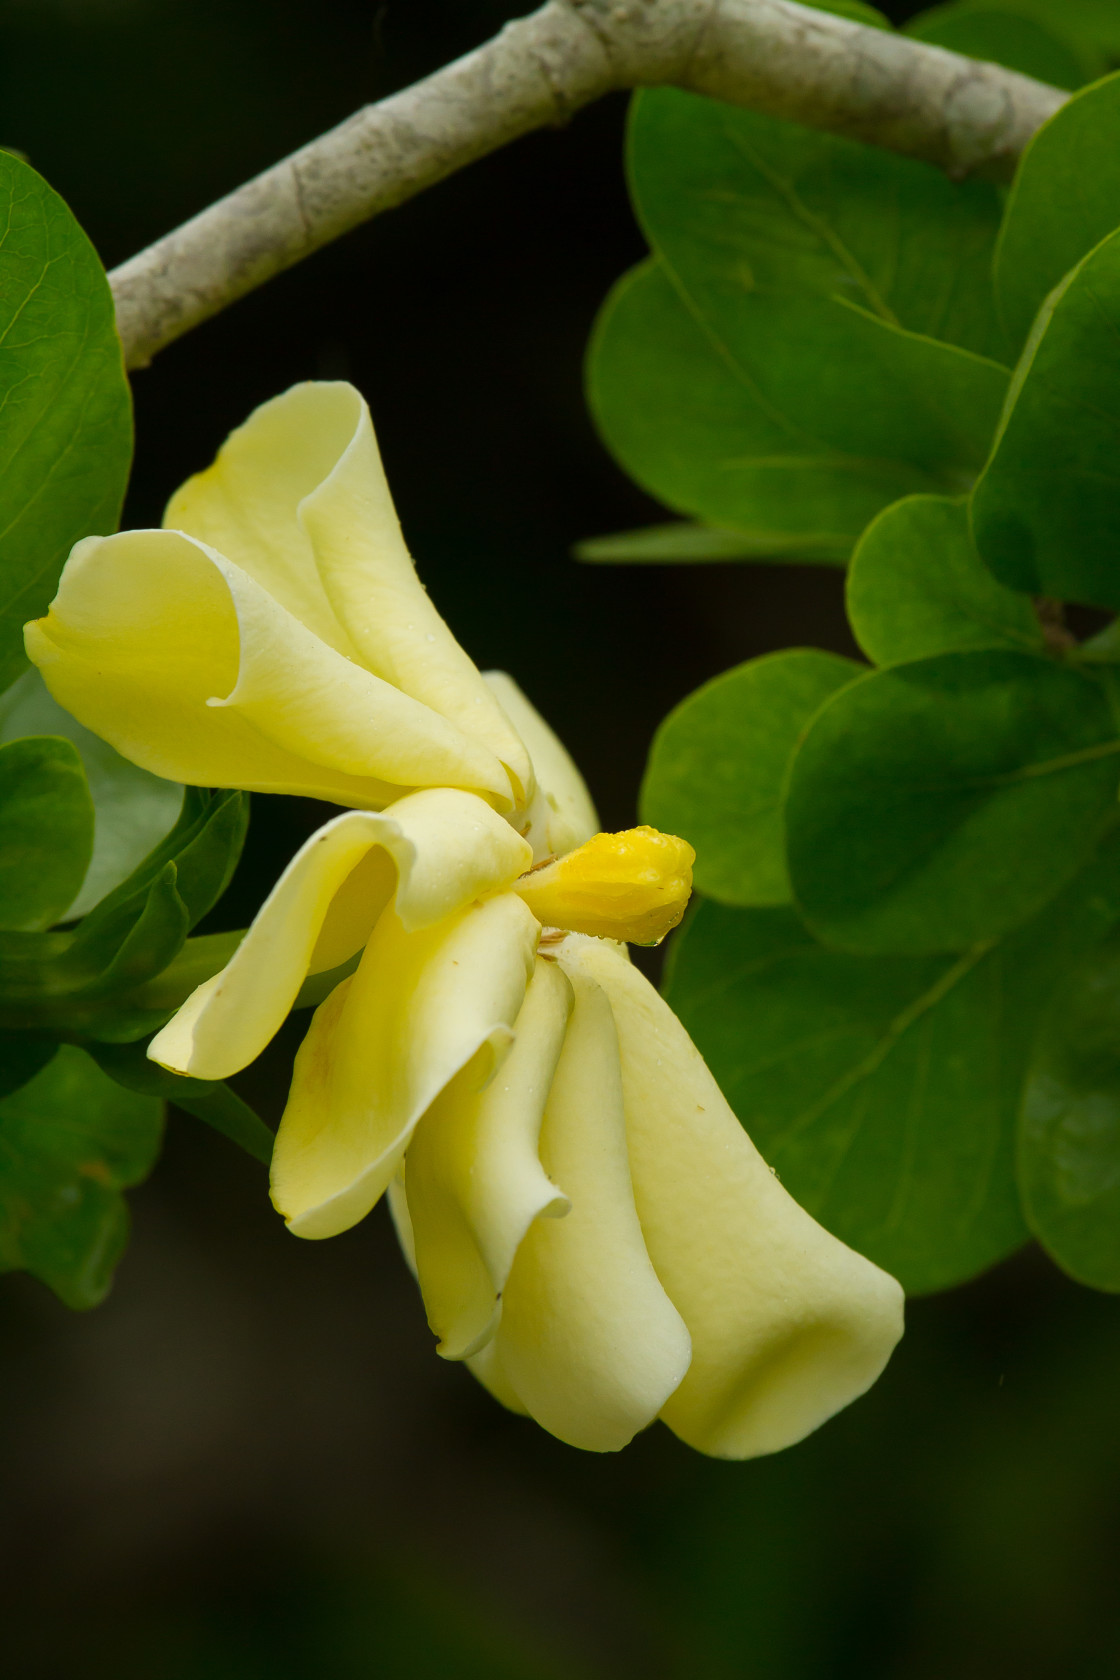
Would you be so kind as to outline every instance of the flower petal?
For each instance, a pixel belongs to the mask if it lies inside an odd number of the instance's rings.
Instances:
[[[534,860],[563,855],[597,834],[600,825],[593,802],[576,765],[559,739],[507,672],[494,670],[484,673],[484,679],[528,749],[535,771],[537,791],[529,810],[530,827],[524,831],[534,848]]]
[[[165,528],[182,531],[221,553],[259,583],[279,603],[325,643],[351,659],[361,659],[326,596],[309,539],[296,514],[301,501],[328,476],[353,437],[364,405],[359,394],[348,384],[306,382],[257,408],[245,423],[232,432],[210,467],[188,479],[170,499],[163,520]]]
[[[495,1339],[493,1337],[476,1353],[465,1361],[472,1373],[502,1405],[519,1415],[528,1415],[512,1388],[501,1367]],[[391,1217],[405,1261],[414,1278],[418,1277],[415,1253],[415,1242],[404,1183],[404,1163],[388,1187],[387,1196]]]
[[[305,975],[334,969],[362,948],[395,891],[395,913],[407,931],[433,924],[479,896],[506,886],[527,866],[528,844],[480,798],[456,790],[432,789],[406,797],[381,814],[347,813],[326,824],[303,845],[284,871],[225,970],[199,987],[151,1043],[149,1055],[164,1066],[201,1078],[226,1078],[255,1058],[274,1035],[293,1004]]]
[[[517,803],[527,803],[533,792],[531,763],[523,743],[422,588],[401,533],[366,404],[355,388],[344,382],[307,382],[262,405],[227,440],[211,468],[189,480],[170,500],[164,523],[201,539],[239,565],[326,643],[445,718],[507,765],[516,783]]]
[[[319,403],[331,392],[336,412],[353,414],[351,437],[326,476],[301,502],[298,516],[309,537],[327,596],[367,668],[429,707],[488,748],[511,772],[518,806],[528,805],[534,791],[533,768],[526,748],[474,664],[456,640],[420,582],[403,537],[384,472],[368,408],[353,387],[341,384],[314,388]]]
[[[502,1364],[499,1340],[493,1336],[478,1352],[467,1360],[468,1368],[498,1402],[517,1415],[530,1416],[528,1410],[516,1393]]]
[[[745,1458],[794,1444],[869,1387],[879,1375],[902,1332],[903,1293],[895,1280],[826,1232],[791,1199],[755,1150],[678,1019],[617,946],[576,936],[559,948],[569,973],[594,976],[610,998],[619,1037],[635,1198],[653,1265],[693,1336],[693,1361],[688,1375],[661,1412],[664,1419],[689,1445],[720,1457]]]
[[[571,988],[557,965],[539,958],[515,1026],[515,1041],[494,1079],[481,1092],[471,1064],[445,1088],[418,1124],[405,1160],[405,1182],[418,1277],[432,1330],[442,1340],[438,1351],[449,1360],[468,1357],[488,1341],[501,1314],[500,1300],[521,1241],[537,1216],[566,1214],[571,1204],[546,1175],[537,1153],[541,1122],[572,1006]]]
[[[571,1198],[571,1212],[563,1219],[537,1219],[521,1243],[502,1299],[502,1313],[483,1380],[509,1386],[538,1423],[567,1443],[593,1451],[617,1450],[656,1417],[689,1368],[689,1333],[658,1280],[647,1253],[634,1204],[627,1155],[617,1036],[606,994],[578,969],[569,973],[576,1001],[548,1100],[540,1140],[540,1157],[546,1173]]]
[[[298,793],[358,807],[381,807],[415,786],[465,787],[489,793],[499,805],[512,802],[508,775],[495,757],[436,713],[337,653],[294,618],[241,569],[195,540],[170,531],[136,531],[78,544],[65,569],[49,615],[26,628],[27,649],[58,701],[127,757],[162,776],[195,784]]]
[[[480,1084],[486,1079],[509,1046],[533,965],[540,926],[514,895],[504,894],[452,914],[434,926],[408,933],[391,908],[381,915],[355,976],[339,985],[317,1012],[297,1059],[288,1103],[277,1137],[272,1169],[273,1201],[297,1236],[325,1237],[346,1229],[367,1214],[394,1176],[417,1122],[444,1087],[473,1059]]]

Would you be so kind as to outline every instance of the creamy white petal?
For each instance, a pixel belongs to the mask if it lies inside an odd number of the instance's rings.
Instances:
[[[534,766],[537,791],[528,812],[529,828],[523,830],[533,846],[535,860],[564,855],[585,842],[600,830],[598,816],[585,783],[566,748],[510,676],[502,671],[487,671],[483,677],[527,748]]]
[[[403,798],[380,814],[346,813],[313,834],[287,866],[225,970],[199,987],[152,1043],[148,1054],[161,1064],[200,1078],[224,1078],[248,1064],[267,1044],[289,1012],[306,974],[332,970],[362,948],[394,892],[396,914],[406,931],[429,926],[478,897],[504,888],[526,867],[529,846],[481,799],[458,790],[432,789]]]
[[[142,531],[86,540],[76,545],[63,572],[57,596],[47,617],[25,626],[26,651],[57,701],[126,757],[163,777],[211,786],[250,786],[269,791],[286,789],[357,805],[386,803],[393,795],[388,783],[338,776],[281,748],[236,712],[209,707],[210,698],[230,693],[237,680],[240,653],[236,611],[223,576],[199,546],[171,533]]]
[[[571,1200],[571,1212],[563,1219],[537,1219],[521,1243],[503,1296],[501,1320],[490,1345],[492,1366],[483,1362],[484,1380],[509,1387],[537,1422],[567,1443],[593,1451],[616,1451],[656,1417],[687,1371],[690,1354],[688,1332],[650,1264],[635,1208],[628,1164],[617,1036],[607,995],[579,969],[570,974],[576,1002],[549,1096],[540,1141],[541,1165]]]
[[[504,894],[452,914],[432,927],[408,933],[390,908],[381,915],[355,975],[337,988],[317,1012],[297,1059],[288,1103],[277,1137],[272,1166],[273,1201],[296,1234],[314,1238],[336,1234],[363,1218],[393,1179],[417,1122],[452,1078],[471,1061],[482,1084],[508,1049],[533,965],[540,926],[514,895]]]
[[[319,393],[331,392],[338,409],[352,416],[352,436],[326,476],[301,502],[298,516],[310,540],[326,594],[367,668],[436,711],[469,737],[484,744],[511,771],[518,806],[527,805],[534,792],[532,764],[525,747],[468,655],[459,645],[420,582],[402,534],[385,476],[368,408],[351,386],[318,387]]]
[[[229,565],[224,568],[238,615],[241,655],[237,686],[227,697],[210,703],[233,709],[252,721],[264,735],[346,775],[372,774],[397,786],[464,787],[488,793],[507,809],[513,802],[509,777],[498,759],[473,736],[466,735],[436,711],[329,648],[295,620],[245,574]]]
[[[408,1207],[405,1179],[406,1162],[402,1161],[401,1166],[387,1188],[387,1200],[391,1218],[405,1262],[414,1279],[418,1279],[415,1249],[415,1239]]]
[[[458,1360],[474,1353],[489,1339],[501,1313],[500,1300],[521,1241],[537,1216],[561,1216],[569,1210],[568,1200],[542,1169],[538,1149],[541,1122],[572,1006],[571,987],[557,965],[539,958],[515,1026],[515,1042],[496,1075],[483,1091],[470,1064],[443,1090],[419,1123],[407,1152],[405,1181],[417,1272],[431,1328],[440,1340],[440,1354]]]
[[[187,480],[172,497],[165,512],[164,526],[194,536],[235,563],[325,643],[352,659],[360,658],[324,592],[309,538],[298,519],[298,504],[327,478],[352,439],[365,404],[349,384],[305,382],[260,406],[227,438],[211,467]]]
[[[466,1362],[472,1373],[502,1405],[520,1415],[527,1415],[500,1366],[495,1342],[492,1337],[476,1354],[468,1358]],[[405,1187],[407,1158],[388,1187],[387,1196],[391,1216],[405,1261],[415,1279],[417,1275],[415,1244]]]
[[[466,1362],[471,1372],[499,1403],[518,1415],[529,1416],[528,1410],[517,1395],[503,1366],[498,1338],[494,1337]]]
[[[689,1445],[716,1456],[743,1458],[777,1450],[798,1441],[872,1385],[902,1333],[903,1293],[895,1280],[826,1232],[792,1200],[758,1154],[675,1015],[616,945],[573,935],[560,949],[566,969],[596,979],[609,997],[618,1031],[635,1197],[648,1249],[658,1275],[692,1333],[693,1359],[688,1375],[661,1412],[664,1419]]]
[[[131,760],[170,779],[205,785],[300,793],[358,807],[383,805],[415,786],[470,787],[507,806],[511,798],[509,777],[493,754],[442,717],[335,652],[297,621],[240,568],[193,539],[170,531],[136,531],[78,544],[65,567],[51,612],[24,631],[29,655],[58,701]]]
[[[526,749],[421,586],[403,538],[382,465],[367,405],[354,387],[344,382],[307,382],[264,404],[228,439],[211,468],[188,481],[169,502],[164,524],[196,536],[237,563],[326,643],[438,713],[506,764],[517,784],[517,804],[526,804],[533,794],[531,764]]]

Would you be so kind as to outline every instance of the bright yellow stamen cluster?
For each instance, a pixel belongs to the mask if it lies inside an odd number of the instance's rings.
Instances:
[[[570,854],[541,865],[519,880],[514,889],[543,925],[635,944],[656,945],[681,920],[692,889],[693,849],[687,842],[646,825],[615,834],[600,833]]]

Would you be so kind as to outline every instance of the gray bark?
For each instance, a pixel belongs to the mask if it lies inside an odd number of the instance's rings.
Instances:
[[[1008,174],[1028,139],[1068,95],[1020,75],[785,0],[549,0],[539,11],[508,25],[490,42],[411,87],[364,109],[211,206],[110,273],[127,364],[137,368],[183,333],[347,231],[529,131],[563,122],[583,106],[613,90],[669,84],[879,145],[939,166],[956,177],[978,170]]]

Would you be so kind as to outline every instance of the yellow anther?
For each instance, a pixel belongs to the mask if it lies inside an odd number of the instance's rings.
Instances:
[[[645,945],[657,945],[681,919],[692,889],[693,848],[680,838],[643,826],[619,833],[600,833],[573,852],[538,867],[521,877],[514,889],[544,926]]]

